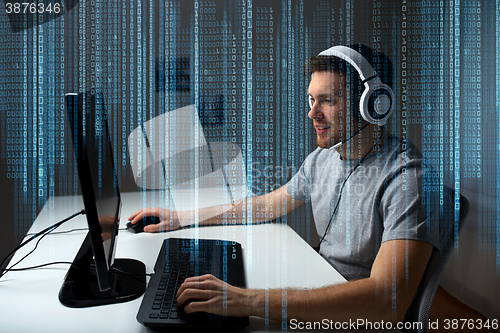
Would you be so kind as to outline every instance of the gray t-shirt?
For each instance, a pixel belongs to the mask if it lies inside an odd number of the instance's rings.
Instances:
[[[439,226],[434,193],[423,190],[423,184],[431,184],[433,177],[422,168],[422,154],[409,140],[405,145],[396,137],[391,137],[382,145],[368,155],[352,173],[341,191],[343,184],[350,171],[355,168],[360,160],[342,160],[336,150],[318,148],[307,157],[297,173],[286,186],[287,192],[297,200],[311,203],[317,231],[320,240],[324,235],[341,192],[341,199],[331,225],[320,247],[320,253],[338,271],[349,280],[369,277],[372,265],[382,242],[398,239],[419,240],[427,242],[439,250]]]

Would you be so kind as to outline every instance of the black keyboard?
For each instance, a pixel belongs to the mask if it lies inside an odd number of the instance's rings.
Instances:
[[[242,256],[241,245],[235,242],[218,240],[203,240],[170,238],[164,241],[154,268],[155,272],[151,278],[146,291],[137,316],[137,320],[144,325],[153,328],[164,328],[200,330],[231,330],[240,329],[248,325],[248,317],[242,318],[235,318],[203,313],[197,313],[188,315],[184,313],[177,303],[176,294],[180,286],[187,277],[211,274],[232,285],[246,288]]]

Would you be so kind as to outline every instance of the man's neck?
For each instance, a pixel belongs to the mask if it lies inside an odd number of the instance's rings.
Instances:
[[[336,148],[335,148],[341,157],[342,160],[358,160],[364,158],[367,154],[372,152],[375,145],[382,146],[387,138],[387,134],[379,130],[378,125],[369,125],[367,128],[359,133],[350,140],[344,144]]]

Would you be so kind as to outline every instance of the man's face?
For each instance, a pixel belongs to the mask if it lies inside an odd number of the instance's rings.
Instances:
[[[312,119],[317,135],[317,143],[320,148],[328,148],[341,141],[344,141],[346,137],[346,114],[351,111],[347,109],[348,92],[350,93],[345,84],[345,75],[329,71],[321,71],[319,72],[314,72],[311,79],[308,91],[309,98],[312,103],[312,107],[307,116]]]

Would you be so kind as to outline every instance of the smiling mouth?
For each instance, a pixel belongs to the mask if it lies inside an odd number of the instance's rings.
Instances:
[[[326,132],[330,127],[331,126],[325,125],[315,125],[316,133],[318,134],[322,134]]]

